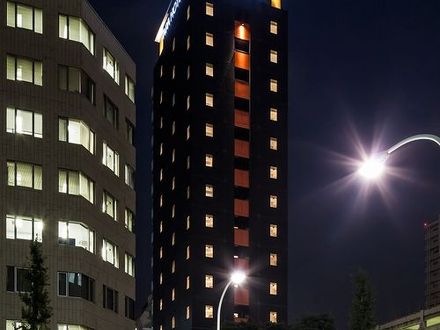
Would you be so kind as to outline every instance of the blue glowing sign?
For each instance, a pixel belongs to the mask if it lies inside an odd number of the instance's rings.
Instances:
[[[183,0],[176,0],[171,8],[171,9],[168,14],[168,17],[163,29],[163,36],[167,36],[166,35],[170,27],[178,9],[182,1]]]

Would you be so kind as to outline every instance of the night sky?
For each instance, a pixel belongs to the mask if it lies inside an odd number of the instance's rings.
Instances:
[[[283,0],[290,16],[289,57],[289,114],[289,223],[289,310],[291,322],[303,315],[328,312],[336,316],[338,329],[346,329],[351,299],[351,275],[360,267],[369,273],[376,291],[378,321],[383,322],[421,309],[424,304],[424,236],[423,223],[437,219],[440,210],[440,170],[440,149],[429,142],[415,143],[393,155],[390,161],[392,172],[378,185],[369,185],[353,176],[354,168],[347,163],[348,158],[359,159],[359,143],[369,152],[374,144],[381,151],[411,134],[422,133],[440,134],[440,0]],[[94,7],[135,60],[138,69],[137,78],[137,146],[138,154],[137,177],[138,205],[137,215],[138,247],[138,279],[145,279],[138,289],[140,305],[146,300],[141,294],[149,289],[149,263],[150,237],[147,231],[150,222],[149,197],[150,126],[152,70],[157,54],[157,45],[152,41],[168,4],[168,0],[90,0]]]

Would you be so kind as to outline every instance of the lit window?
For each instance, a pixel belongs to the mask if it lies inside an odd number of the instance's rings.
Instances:
[[[95,232],[91,230],[85,225],[80,223],[63,221],[58,221],[58,243],[63,245],[67,245],[71,246],[80,247],[92,253],[96,252],[95,251]]]
[[[214,68],[213,64],[209,63],[206,63],[205,70],[206,76],[208,76],[213,77],[214,75]]]
[[[214,37],[212,33],[208,33],[208,31],[205,36],[205,44],[208,46],[213,47],[214,45]]]
[[[116,221],[117,221],[117,200],[111,195],[108,192],[104,191],[103,193],[102,208],[102,212],[107,214],[108,215]]]
[[[191,99],[190,96],[187,96],[186,103],[186,109],[189,110],[190,108],[191,103]]]
[[[159,284],[163,284],[163,275],[161,272],[159,275]]]
[[[275,138],[271,137],[270,140],[270,149],[272,150],[276,150],[274,151],[278,150],[278,143],[277,138]]]
[[[18,216],[10,215],[6,215],[6,238],[16,240],[36,240],[42,242],[43,221],[40,219],[29,217]]]
[[[278,52],[274,50],[271,50],[270,53],[270,62],[274,63],[278,63]]]
[[[187,216],[186,219],[186,230],[189,230],[189,228],[190,230],[191,220],[190,216]]]
[[[162,310],[163,308],[163,301],[164,300],[160,299],[159,304],[159,310]]]
[[[186,251],[186,260],[190,259],[190,246],[187,246]]]
[[[103,239],[102,246],[102,257],[104,261],[109,263],[116,267],[117,268],[119,268],[119,262],[118,247],[109,241],[105,239]]]
[[[275,34],[275,35],[278,34],[278,23],[274,21],[271,21],[270,24],[270,33]]]
[[[278,9],[281,9],[282,5],[281,6],[282,0],[271,0],[271,6]]]
[[[207,185],[209,184],[205,185],[205,196],[208,197],[212,197],[210,198],[214,197],[214,187],[211,185]]]
[[[42,114],[36,113],[31,111],[27,111],[13,108],[7,108],[7,119],[6,132],[14,134],[19,134],[28,135],[32,136],[36,138],[43,138],[43,123]]]
[[[176,123],[174,120],[172,123],[172,130],[171,134],[174,135],[176,131]]]
[[[278,121],[278,113],[277,109],[273,108],[271,108],[270,111],[270,120],[272,121],[276,121],[274,122]]]
[[[66,118],[59,118],[59,141],[67,142],[73,144],[81,145],[94,155],[95,152],[95,134],[83,121]]]
[[[160,169],[160,175],[159,176],[161,182],[163,179],[163,169]]]
[[[269,319],[270,323],[277,323],[277,312],[271,311],[269,314]]]
[[[171,245],[174,246],[175,244],[175,237],[176,235],[174,231],[172,234],[171,241]]]
[[[162,259],[163,257],[163,247],[160,247],[159,252],[159,258]]]
[[[171,273],[173,273],[174,274],[176,270],[176,264],[174,260],[173,259],[171,266]]]
[[[106,142],[103,142],[103,153],[102,164],[106,166],[107,167],[118,176],[119,176],[119,154],[109,147]]]
[[[187,169],[190,169],[191,161],[191,160],[190,156],[187,156]]]
[[[81,196],[93,204],[94,202],[95,189],[94,182],[82,173],[77,171],[63,170],[59,169],[59,192],[71,195]]]
[[[171,328],[174,329],[175,329],[176,325],[175,317],[173,316],[171,320]],[[173,292],[174,294],[174,290],[173,288]],[[174,301],[174,297],[172,300]]]
[[[278,204],[277,196],[271,195],[270,198],[270,207],[273,208],[277,208]]]
[[[134,257],[129,254],[125,253],[125,273],[133,277],[135,276],[135,264]]]
[[[8,181],[8,186],[14,186],[30,188],[37,190],[42,190],[42,166],[26,163],[7,161]]]
[[[206,154],[205,157],[205,166],[208,167],[213,167],[214,159],[213,155],[209,154]]]
[[[174,218],[175,216],[176,211],[174,210],[176,209],[175,205],[172,205],[171,213],[171,217]]]
[[[176,75],[176,68],[173,64],[172,71],[172,79],[175,79]]]
[[[6,320],[6,330],[13,330],[26,329],[30,329],[30,326],[25,323],[25,322],[14,320]],[[24,275],[20,274],[20,277],[22,278],[26,277]],[[15,283],[14,281],[13,283]],[[28,291],[30,291],[29,289]],[[88,328],[87,330],[89,330]]]
[[[205,95],[205,105],[209,107],[213,107],[214,105],[214,98],[213,94],[207,93]]]
[[[133,212],[127,208],[125,210],[125,227],[131,232],[133,232],[134,228],[134,223],[135,219],[134,219],[135,217]]]
[[[187,276],[186,279],[186,288],[187,290],[190,289],[190,276]]]
[[[96,54],[95,53],[95,36],[87,24],[80,18],[71,16],[59,15],[59,37],[63,39],[67,39],[73,41],[81,43],[87,48],[92,55]]]
[[[7,79],[10,80],[21,81],[31,83],[39,86],[43,86],[43,65],[41,61],[39,61],[27,58],[18,57],[10,55],[7,55]]]
[[[274,238],[278,237],[278,226],[274,224],[271,224],[270,227],[270,237],[274,237]]]
[[[270,91],[273,92],[277,93],[278,91],[278,81],[274,79],[271,79],[270,82]]]
[[[113,79],[118,85],[120,80],[119,73],[119,63],[111,53],[105,48],[103,48],[103,68]]]
[[[190,134],[191,136],[190,131],[190,126],[187,126],[186,133],[186,140],[189,140],[190,138]]]
[[[186,11],[187,16],[186,19],[189,20],[191,15],[191,7],[189,4]]]
[[[159,232],[162,233],[163,231],[163,221],[160,221],[159,228]]]
[[[69,297],[82,298],[89,301],[94,302],[95,300],[95,294],[94,290],[95,284],[95,280],[87,276],[80,273],[64,272],[58,272],[58,295],[62,297]],[[81,328],[73,326],[66,327],[61,329],[83,329],[81,326]],[[60,329],[60,325],[58,325],[58,329]]]
[[[205,305],[205,318],[209,319],[213,319],[214,317],[214,307],[210,305]]]
[[[162,155],[163,153],[163,143],[161,143],[159,147],[159,154]]]
[[[42,10],[32,7],[8,1],[7,4],[7,26],[15,28],[20,28],[30,30],[41,34],[43,33],[43,29]]]
[[[271,253],[270,256],[270,266],[274,266],[274,267],[278,266],[278,255],[275,253]]]
[[[160,195],[159,202],[160,207],[162,207],[164,202],[163,201],[163,195]]]
[[[125,77],[125,93],[134,104],[135,101],[135,84],[133,80],[127,75]]]
[[[163,75],[163,65],[161,65],[160,68],[160,77],[164,76]]]
[[[191,314],[191,310],[190,306],[187,306],[186,309],[186,319],[190,319]]]
[[[205,257],[208,258],[213,258],[214,256],[214,249],[213,245],[205,245]]]
[[[214,277],[211,275],[205,275],[205,288],[213,288],[214,286]]]
[[[214,16],[214,7],[213,3],[207,2],[206,3],[206,9],[205,9],[207,17],[208,16]]]
[[[270,290],[270,295],[277,295],[277,283],[275,282],[270,282],[269,289],[270,287],[269,292]]]
[[[125,184],[127,184],[130,188],[134,189],[134,184],[135,186],[134,180],[135,176],[135,172],[134,170],[130,165],[126,164],[125,167]]]
[[[213,137],[214,135],[214,129],[212,124],[206,124],[205,127],[205,135],[208,137]]]
[[[176,158],[176,154],[175,149],[172,150],[171,160],[174,164]]]
[[[209,228],[213,228],[214,226],[214,216],[210,214],[206,214],[205,217],[205,227]]]
[[[189,50],[191,46],[191,36],[188,36],[186,40],[186,49]]]
[[[172,178],[171,186],[171,190],[175,190],[175,177]]]
[[[176,50],[175,49],[176,41],[175,36],[172,41],[172,51]]]
[[[275,166],[270,166],[270,178],[273,179],[277,179],[278,177],[278,168]]]

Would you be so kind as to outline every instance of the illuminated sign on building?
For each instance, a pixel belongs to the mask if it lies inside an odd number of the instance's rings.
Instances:
[[[165,37],[173,21],[178,9],[180,5],[183,0],[176,0],[171,7],[171,4],[161,25],[157,35],[156,38],[156,42],[158,42],[163,38]]]

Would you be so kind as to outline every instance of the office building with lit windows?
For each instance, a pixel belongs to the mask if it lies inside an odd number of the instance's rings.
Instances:
[[[133,231],[135,203],[134,177],[135,163],[135,149],[133,143],[136,109],[134,101],[135,64],[86,0],[61,0],[53,1],[23,0],[17,1],[1,1],[0,56],[0,165],[0,211],[2,222],[0,233],[0,328],[10,330],[20,326],[21,306],[19,292],[29,291],[29,284],[26,280],[30,240],[42,242],[49,278],[49,291],[53,314],[50,330],[134,329],[135,272],[134,268],[135,238]]]
[[[153,105],[153,221],[154,231],[153,264],[154,328],[159,330],[178,329],[212,329],[215,324],[219,299],[232,271],[241,270],[247,273],[248,279],[243,286],[231,289],[226,296],[221,317],[223,322],[287,323],[287,317],[287,41],[287,12],[282,9],[281,0],[177,0],[171,2],[157,36],[159,55],[154,74]]]

